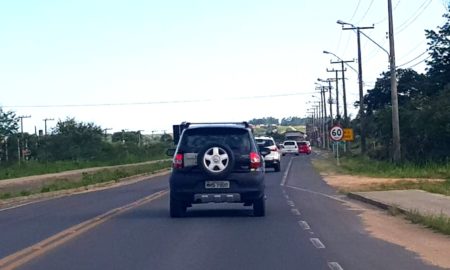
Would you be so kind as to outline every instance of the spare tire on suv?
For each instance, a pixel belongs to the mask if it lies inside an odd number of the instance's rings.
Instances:
[[[198,154],[198,158],[197,163],[206,175],[215,178],[226,178],[232,171],[234,167],[234,154],[230,147],[224,144],[217,143],[213,144],[210,144],[201,149]]]
[[[270,154],[270,149],[259,150],[256,143],[250,127],[245,121],[240,123],[183,123],[174,127],[174,137],[177,148],[169,153],[173,156],[173,169],[170,178],[170,216],[175,217],[185,216],[186,209],[194,204],[207,203],[241,203],[247,206],[253,205],[254,216],[265,216],[265,189],[264,176],[265,172],[263,155]]]

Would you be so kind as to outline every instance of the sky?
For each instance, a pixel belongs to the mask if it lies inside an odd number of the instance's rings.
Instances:
[[[32,116],[23,120],[23,130],[30,133],[44,129],[44,119],[55,119],[47,121],[48,132],[59,122],[71,117],[80,122],[91,122],[112,132],[123,130],[135,131],[140,129],[145,134],[171,132],[171,125],[182,122],[241,121],[265,117],[306,117],[310,108],[319,100],[316,88],[317,78],[327,79],[335,76],[329,69],[341,67],[329,63],[338,59],[322,51],[327,50],[345,60],[355,60],[351,65],[357,70],[357,47],[356,32],[344,29],[335,21],[340,20],[362,27],[375,26],[363,32],[384,48],[389,51],[387,9],[387,1],[364,0],[320,1],[278,0],[130,0],[126,1],[110,0],[18,0],[12,1],[0,0],[0,106],[6,111],[14,111],[17,116]],[[396,63],[400,67],[425,72],[425,60],[428,56],[425,29],[434,30],[443,24],[448,5],[445,0],[392,0],[393,9]],[[368,39],[362,36],[361,42],[364,92],[373,87],[376,80],[389,66],[387,54]],[[354,117],[358,110],[352,105],[359,99],[357,73],[347,67],[346,77],[347,105],[350,114]],[[339,97],[342,111],[342,90]]]

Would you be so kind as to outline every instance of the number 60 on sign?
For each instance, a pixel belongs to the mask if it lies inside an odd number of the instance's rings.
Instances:
[[[339,141],[342,140],[343,134],[343,129],[339,126],[333,126],[330,131],[330,135],[331,139],[335,141]]]

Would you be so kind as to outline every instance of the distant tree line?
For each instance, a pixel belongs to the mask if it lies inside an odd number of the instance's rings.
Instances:
[[[292,126],[305,125],[306,123],[306,118],[302,118],[293,116],[289,116],[291,117],[282,118],[281,121],[277,118],[271,117],[258,118],[252,119],[249,121],[247,121],[251,124],[256,125],[264,125],[268,126],[271,125]]]
[[[82,162],[83,161],[99,161],[113,164],[144,161],[155,158],[164,157],[164,153],[172,139],[170,135],[166,134],[161,137],[159,141],[153,141],[150,143],[146,141],[140,132],[132,131],[125,131],[117,132],[107,136],[102,128],[92,123],[77,122],[74,118],[70,118],[58,121],[55,128],[47,135],[39,136],[35,134],[26,133],[22,134],[18,132],[18,119],[14,112],[5,112],[0,107],[0,164],[5,165],[17,162],[20,156],[22,160],[33,160],[45,162],[66,161]]]

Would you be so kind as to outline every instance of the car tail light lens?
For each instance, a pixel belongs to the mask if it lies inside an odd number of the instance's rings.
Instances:
[[[183,154],[176,154],[173,160],[173,168],[178,169],[179,169],[183,168]]]
[[[250,168],[252,169],[256,169],[260,167],[261,167],[261,159],[258,153],[252,152],[250,154]]]
[[[277,152],[278,150],[279,149],[275,146],[271,147],[270,146],[270,150],[273,152]]]

